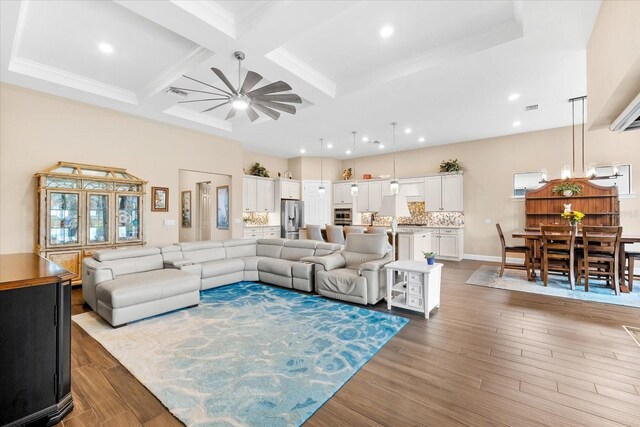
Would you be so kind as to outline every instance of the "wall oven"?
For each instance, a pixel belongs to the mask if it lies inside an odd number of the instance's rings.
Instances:
[[[347,226],[352,225],[352,208],[334,208],[334,225],[339,226]]]

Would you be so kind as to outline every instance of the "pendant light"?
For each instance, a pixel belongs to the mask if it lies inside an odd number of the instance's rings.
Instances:
[[[321,176],[320,185],[318,189],[319,194],[325,194],[326,190],[323,179],[323,137],[318,140],[320,141],[321,167]]]
[[[353,148],[352,152],[354,160],[353,163],[353,173],[354,181],[351,185],[351,197],[358,196],[359,190],[356,177],[357,177],[356,172],[356,160],[355,156],[356,152],[356,137],[357,131],[352,131],[353,137]]]
[[[390,192],[393,196],[399,194],[399,183],[396,174],[396,130],[397,122],[392,122],[391,124],[393,128],[393,174],[392,179],[390,183]]]

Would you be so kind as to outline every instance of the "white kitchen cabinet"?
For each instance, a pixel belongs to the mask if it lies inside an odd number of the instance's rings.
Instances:
[[[280,180],[280,199],[289,199],[300,200],[300,190],[301,190],[299,181],[287,180]]]
[[[333,199],[334,205],[338,205],[351,204],[353,201],[351,194],[351,187],[352,181],[347,181],[345,182],[333,183]]]
[[[390,185],[391,181],[389,180],[383,180],[385,181],[380,181],[381,187],[381,199],[386,196],[392,195]]]
[[[257,179],[250,177],[243,177],[243,211],[248,212],[252,212],[256,211],[257,207]]]
[[[380,209],[382,201],[382,181],[374,181],[368,183],[368,212],[378,212]]]
[[[441,176],[430,176],[425,178],[425,211],[438,211],[442,210],[442,181]]]
[[[357,199],[357,212],[369,212],[369,183],[363,182],[358,184],[359,188]]]
[[[454,175],[442,175],[442,211],[463,211],[463,175],[459,174]]]
[[[275,212],[275,185],[273,180],[256,179],[256,211],[263,212]]]
[[[441,175],[425,177],[425,210],[429,212],[438,211],[463,211],[463,174],[456,174],[454,175]]]
[[[432,252],[432,235],[431,231],[420,231],[422,232],[410,233],[400,233],[397,235],[398,241],[398,260],[402,260],[425,261],[423,252]]]
[[[464,253],[464,229],[453,229],[441,228],[433,230],[431,240],[432,246],[431,251],[436,252],[436,259],[442,259],[453,260],[458,261],[462,260]]]
[[[243,238],[246,239],[275,238],[280,238],[280,226],[258,226],[256,227],[245,227],[243,230]]]

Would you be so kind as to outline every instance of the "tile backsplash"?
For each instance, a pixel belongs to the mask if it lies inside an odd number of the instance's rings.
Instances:
[[[269,224],[269,218],[267,212],[243,212],[243,221],[246,227],[255,226],[264,226]]]
[[[403,224],[420,225],[438,227],[449,227],[453,226],[460,227],[464,226],[464,214],[461,212],[425,212],[425,202],[407,202],[411,216],[409,217],[398,217],[398,224]],[[390,225],[392,218],[388,217],[379,217],[375,216],[373,225]],[[362,224],[370,224],[372,214],[368,213],[362,213],[361,218]]]

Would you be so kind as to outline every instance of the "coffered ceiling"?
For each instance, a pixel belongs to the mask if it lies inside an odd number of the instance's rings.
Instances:
[[[359,130],[356,155],[376,154],[391,150],[391,120],[399,123],[397,146],[401,150],[563,126],[571,123],[571,111],[566,99],[586,94],[586,46],[600,3],[595,1],[219,1],[198,0],[44,1],[8,1],[1,1],[1,80],[6,82],[188,128],[239,140],[249,149],[287,157],[297,156],[304,147],[307,156],[319,154],[318,138],[323,137],[333,145],[331,156],[345,158],[352,143],[351,130]],[[295,116],[283,114],[277,122],[264,117],[252,123],[242,114],[226,122],[227,106],[204,114],[200,104],[176,104],[181,100],[165,92],[169,86],[195,87],[182,74],[214,84],[221,84],[209,69],[218,67],[235,83],[239,74],[233,51],[245,51],[242,74],[251,69],[266,78],[262,83],[284,80],[304,99]],[[362,141],[363,136],[382,141],[384,148]],[[380,30],[387,25],[394,30],[388,38],[381,37]],[[530,103],[540,106],[533,112],[523,111]],[[507,99],[512,92],[521,95],[514,102]],[[199,99],[191,93],[187,99]]]

